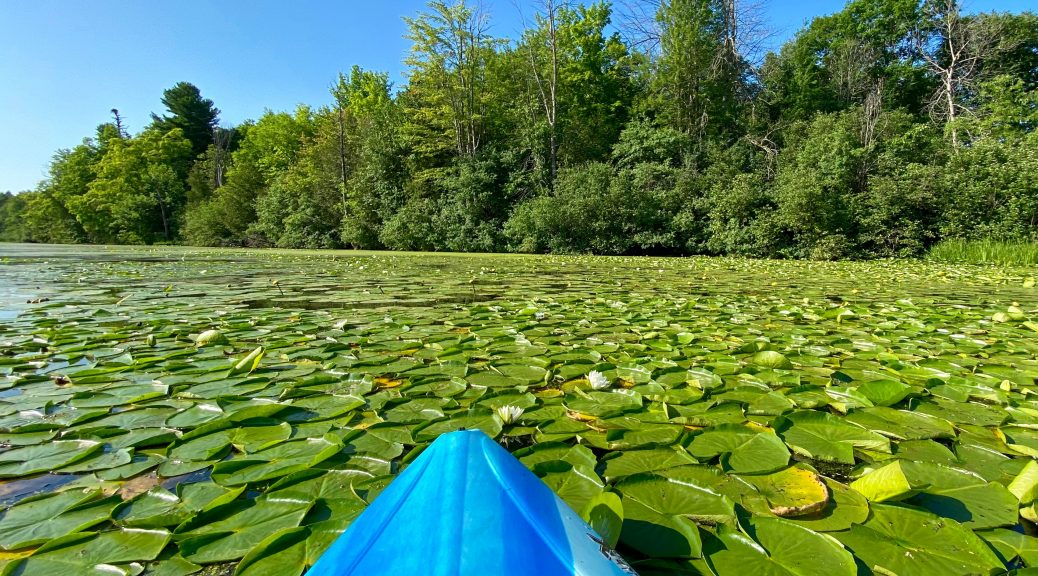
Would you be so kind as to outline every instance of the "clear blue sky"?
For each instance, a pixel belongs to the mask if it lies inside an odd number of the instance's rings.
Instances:
[[[44,176],[53,151],[76,145],[110,117],[109,109],[118,107],[131,132],[139,131],[149,120],[150,112],[162,112],[161,92],[181,80],[193,83],[222,110],[221,122],[228,126],[261,115],[265,109],[288,110],[300,103],[318,106],[329,102],[328,88],[339,71],[348,71],[355,63],[369,69],[388,71],[396,84],[403,83],[402,60],[408,48],[402,16],[416,14],[424,5],[424,0],[300,0],[292,2],[265,0],[179,0],[163,3],[147,0],[0,0],[0,191],[32,189]],[[780,43],[812,17],[840,10],[841,0],[770,0],[766,16]],[[482,0],[492,17],[494,35],[514,37],[520,26],[517,5],[532,14],[531,0]],[[969,7],[976,11],[1033,9],[1033,0],[975,0]]]

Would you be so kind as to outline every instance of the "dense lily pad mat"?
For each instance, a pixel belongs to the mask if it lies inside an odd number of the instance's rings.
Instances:
[[[1038,521],[1038,297],[1031,271],[905,262],[808,263],[715,259],[595,258],[0,246],[0,573],[138,574],[181,575],[231,568],[244,575],[300,574],[434,437],[459,428],[479,428],[498,439],[582,515],[642,574],[999,574],[1038,562],[1034,522]]]

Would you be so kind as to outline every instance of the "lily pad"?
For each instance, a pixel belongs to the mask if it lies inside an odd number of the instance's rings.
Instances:
[[[12,550],[42,544],[52,539],[87,529],[109,519],[113,510],[120,501],[118,497],[101,498],[101,491],[87,490],[83,491],[71,489],[62,492],[25,500],[5,511],[0,518],[0,549]]]
[[[954,468],[931,463],[897,460],[866,474],[852,483],[851,487],[874,502],[911,499],[911,503],[928,509],[936,514],[962,522],[967,527],[980,529],[1011,525],[1017,523],[1019,500],[998,482],[988,482],[978,475]]]
[[[959,574],[993,574],[1004,569],[1003,564],[987,545],[971,531],[957,523],[926,511],[885,504],[873,504],[871,517],[863,524],[851,526],[849,531],[833,533],[868,569],[897,574],[917,574],[921,576]]]
[[[209,512],[195,517],[187,524],[181,526],[174,532],[181,554],[188,560],[201,564],[239,560],[260,541],[281,530],[298,526],[312,506],[312,502],[289,499],[260,499],[252,502],[233,503],[227,507],[216,508]]]
[[[816,512],[787,518],[792,522],[818,532],[829,532],[845,530],[856,524],[862,523],[868,518],[870,510],[868,500],[856,491],[845,485],[828,478],[821,477],[829,492],[829,498],[825,507]]]
[[[791,369],[793,366],[787,357],[778,352],[769,350],[765,350],[756,353],[751,360],[756,365],[768,368],[783,369]]]
[[[854,449],[858,448],[890,453],[891,449],[889,442],[886,438],[859,426],[851,424],[825,412],[802,411],[791,414],[776,421],[776,430],[794,452],[813,459],[848,464],[855,463]]]
[[[696,558],[701,556],[701,542],[695,522],[714,523],[733,521],[735,517],[734,505],[731,500],[706,487],[689,482],[652,474],[641,474],[626,478],[617,484],[616,488],[622,495],[624,519],[620,542],[650,556]]]
[[[333,456],[343,448],[342,442],[336,435],[326,435],[320,438],[310,438],[286,442],[257,452],[247,457],[234,459],[216,464],[213,468],[212,478],[216,482],[225,486],[237,486],[269,480],[312,467]]]
[[[585,509],[593,499],[603,492],[605,486],[594,470],[582,465],[575,465],[560,462],[558,466],[541,476],[542,480],[561,498],[572,508],[579,511]]]
[[[164,530],[121,529],[113,531],[74,534],[53,540],[38,549],[28,558],[18,563],[14,569],[9,565],[4,573],[17,574],[70,574],[98,576],[121,574],[127,576],[139,572],[128,565],[132,562],[144,562],[154,560],[170,540],[170,533]]]
[[[830,500],[829,490],[822,478],[810,470],[798,466],[794,466],[770,474],[753,476],[747,475],[739,476],[743,480],[752,485],[767,499],[771,512],[778,516],[795,517],[816,514],[825,509]]]
[[[0,478],[5,478],[25,476],[41,472],[48,472],[74,463],[89,457],[103,449],[103,444],[98,442],[86,440],[55,440],[47,443],[16,448],[0,453]]]
[[[586,504],[581,513],[581,517],[589,524],[610,548],[615,548],[620,538],[624,516],[621,498],[614,492],[601,492],[590,499]]]
[[[785,467],[789,460],[789,452],[782,440],[774,434],[755,431],[739,425],[722,424],[711,428],[695,436],[687,451],[700,460],[707,460],[719,456],[725,469],[737,473],[753,474],[771,472]]]
[[[610,458],[604,460],[604,475],[606,479],[612,481],[616,479],[642,473],[668,469],[685,465],[696,464],[697,460],[691,456],[683,449],[678,448],[659,448],[643,450],[633,450],[618,452],[613,452]]]
[[[707,547],[706,553],[710,566],[718,576],[737,576],[747,574],[770,576],[822,576],[835,575],[852,576],[857,574],[854,558],[837,540],[782,519],[761,517],[748,519],[746,523],[746,534],[728,526],[720,526],[716,534],[720,545]]]

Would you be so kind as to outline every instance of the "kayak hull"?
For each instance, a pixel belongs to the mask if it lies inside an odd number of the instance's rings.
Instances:
[[[619,565],[592,529],[546,485],[482,431],[474,430],[445,434],[432,443],[362,513],[307,572],[307,576],[335,576],[376,574],[450,576],[501,574],[518,575],[632,575],[631,569]]]

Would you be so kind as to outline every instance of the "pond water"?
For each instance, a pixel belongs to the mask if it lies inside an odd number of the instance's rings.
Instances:
[[[915,574],[993,573],[1035,562],[1038,483],[1038,294],[1029,269],[942,265],[912,261],[836,263],[697,258],[629,258],[0,245],[0,506],[16,505],[0,517],[0,550],[23,550],[0,558],[28,575],[55,563],[87,569],[85,548],[35,549],[74,530],[99,531],[81,546],[133,542],[115,568],[132,574],[134,561],[160,573],[184,574],[277,556],[280,574],[298,574],[438,434],[461,428],[481,428],[508,448],[579,513],[615,493],[616,549],[642,574],[742,573],[765,564],[796,574],[910,573]],[[21,518],[50,523],[44,536],[24,531]],[[266,540],[280,534],[293,535],[274,547]]]

